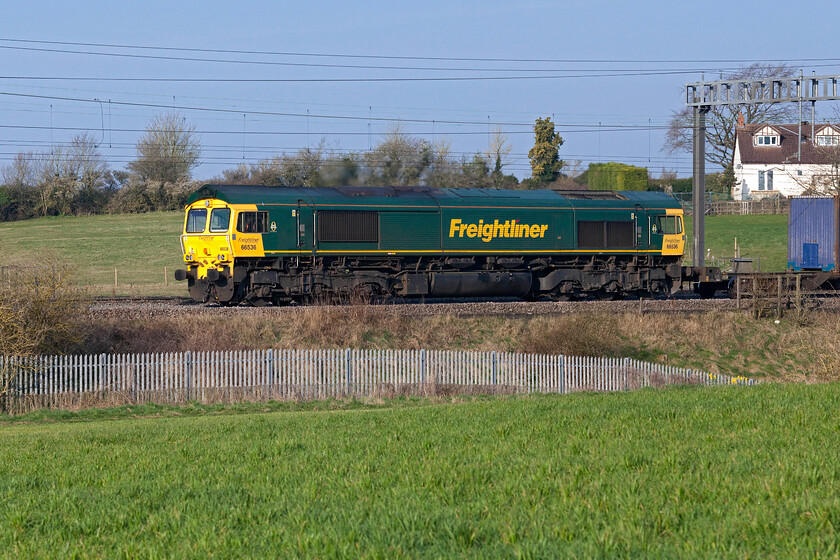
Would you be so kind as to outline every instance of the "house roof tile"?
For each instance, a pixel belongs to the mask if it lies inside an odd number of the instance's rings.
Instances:
[[[797,158],[797,141],[799,129],[797,124],[763,124],[750,124],[736,128],[736,137],[742,164],[787,164],[792,163],[815,164],[824,164],[837,162],[840,158],[840,147],[832,146],[818,146],[813,143],[811,136],[812,126],[808,124],[802,126],[801,160]],[[753,141],[754,135],[766,126],[774,130],[780,135],[780,143],[776,146],[755,146]],[[818,135],[825,129],[829,127],[840,133],[838,126],[831,124],[815,124],[813,134]]]

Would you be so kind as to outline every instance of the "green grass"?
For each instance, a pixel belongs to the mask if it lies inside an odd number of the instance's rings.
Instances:
[[[709,256],[718,259],[728,259],[734,256],[736,237],[742,258],[752,258],[756,269],[760,266],[761,271],[784,271],[787,267],[787,237],[788,215],[752,215],[744,216],[734,215],[732,216],[707,216],[705,223],[705,247],[710,251]],[[692,246],[692,217],[687,217],[685,226],[687,233],[687,248]]]
[[[817,558],[838,556],[840,523],[840,384],[646,390],[633,393],[481,399],[455,404],[314,412],[282,412],[0,425],[0,558],[46,557],[374,557],[498,557]]]
[[[62,261],[72,265],[78,283],[89,287],[96,293],[126,293],[154,295],[186,294],[185,284],[174,282],[173,271],[183,266],[179,238],[183,220],[183,212],[156,212],[144,214],[119,214],[75,217],[69,216],[41,218],[17,222],[0,223],[0,239],[2,239],[3,261],[23,260],[35,263],[39,255],[49,252]],[[117,268],[117,287],[113,276]],[[165,268],[169,278],[164,280]]]

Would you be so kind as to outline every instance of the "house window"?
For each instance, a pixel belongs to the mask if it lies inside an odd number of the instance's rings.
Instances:
[[[766,172],[767,184],[767,189],[765,190],[772,191],[773,189],[773,170],[769,170]]]
[[[816,137],[817,141],[817,145],[822,146],[836,146],[840,145],[840,137],[833,135],[820,135]]]
[[[776,146],[780,143],[778,141],[779,137],[774,135],[762,135],[760,136],[756,136],[755,143],[756,146]]]
[[[765,190],[765,171],[759,169],[758,174],[758,190],[761,191]]]

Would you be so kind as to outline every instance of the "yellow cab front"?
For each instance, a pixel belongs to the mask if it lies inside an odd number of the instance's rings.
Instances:
[[[202,199],[188,206],[181,241],[184,262],[187,266],[186,277],[190,282],[190,291],[205,291],[204,299],[218,299],[222,294],[215,295],[210,292],[230,284],[228,289],[232,289],[231,275],[233,266],[233,256],[230,233],[233,211],[225,202],[213,199]]]

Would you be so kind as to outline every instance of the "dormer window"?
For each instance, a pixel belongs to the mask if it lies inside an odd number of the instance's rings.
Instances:
[[[818,135],[816,138],[818,146],[836,146],[840,145],[840,137],[836,135]]]
[[[779,136],[775,135],[759,135],[755,137],[755,146],[779,146]]]

